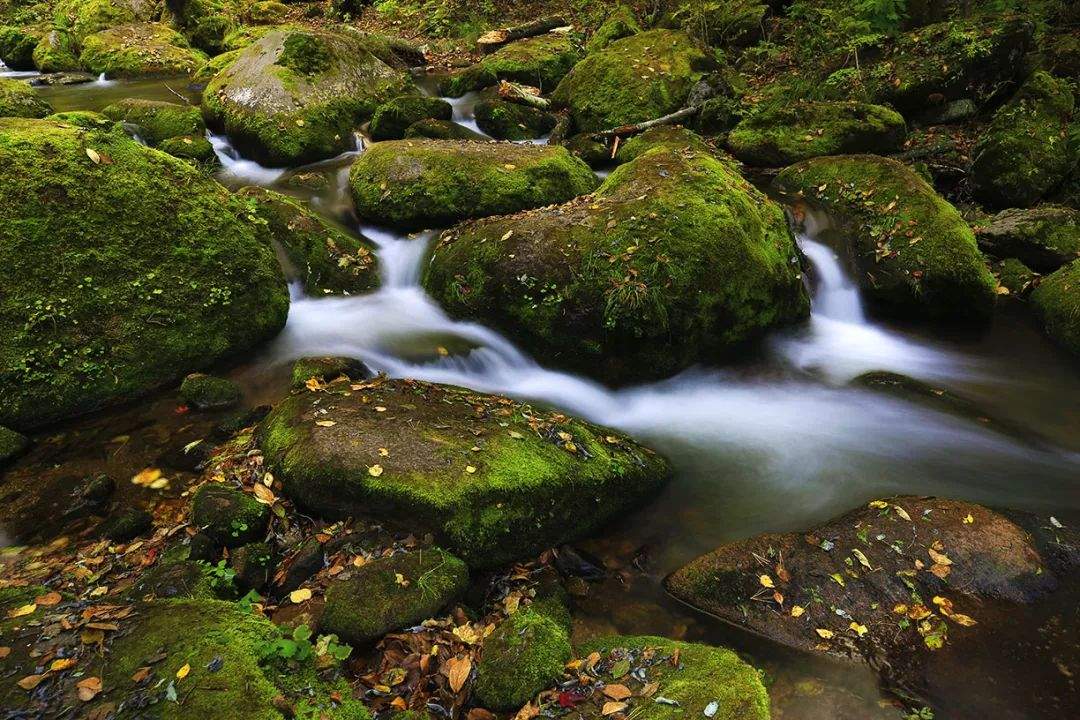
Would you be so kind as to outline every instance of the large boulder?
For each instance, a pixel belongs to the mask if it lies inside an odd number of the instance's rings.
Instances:
[[[664,377],[697,362],[710,361],[775,327],[805,318],[810,308],[800,275],[795,244],[782,210],[706,149],[671,150],[662,142],[615,170],[594,194],[560,206],[462,224],[442,234],[422,283],[451,315],[493,324],[549,364],[566,367],[615,383]]]
[[[33,50],[32,58],[34,67],[42,73],[52,73],[82,70],[82,65],[78,56],[75,40],[73,36],[64,31],[54,29],[43,35]]]
[[[971,172],[975,197],[984,204],[995,208],[1028,207],[1062,183],[1080,159],[1080,144],[1070,143],[1069,126],[1075,112],[1075,100],[1068,81],[1057,79],[1040,70],[1031,77],[1009,103],[995,113],[989,129],[981,135],[973,151],[974,159]]]
[[[614,10],[610,11],[607,18],[591,35],[586,46],[587,52],[591,54],[602,50],[615,41],[639,33],[642,29],[633,9],[624,4],[620,4]]]
[[[4,290],[0,319],[0,423],[25,429],[129,399],[236,353],[249,350],[280,331],[288,311],[288,292],[273,251],[245,215],[245,208],[222,187],[187,164],[135,142],[119,129],[88,129],[42,120],[0,119],[0,283]]]
[[[1048,336],[1060,345],[1075,355],[1080,356],[1080,260],[1075,260],[1042,280],[1031,296],[1032,305]]]
[[[64,22],[56,26],[66,28],[73,36],[78,44],[88,36],[111,27],[152,20],[157,9],[154,2],[147,0],[62,0],[57,4],[56,17]]]
[[[568,34],[549,33],[509,43],[457,75],[452,76],[442,83],[441,91],[450,97],[458,97],[470,91],[484,88],[504,80],[515,82],[538,88],[544,93],[552,91],[580,59],[580,51]]]
[[[812,159],[787,168],[776,179],[776,185],[783,191],[819,207],[850,228],[852,239],[850,250],[861,288],[883,309],[895,315],[927,317],[937,319],[988,319],[995,300],[995,283],[979,251],[973,233],[958,211],[940,196],[917,172],[894,160],[870,155],[851,155]]]
[[[48,102],[41,97],[36,90],[24,81],[9,79],[0,77],[0,117],[43,118],[51,113],[52,109]]]
[[[330,157],[354,147],[354,131],[383,102],[406,91],[411,82],[406,73],[392,67],[375,55],[369,43],[357,34],[320,30],[276,29],[243,50],[236,60],[213,78],[203,93],[203,107],[209,122],[223,128],[238,147],[260,161],[276,165],[294,165]]]
[[[139,137],[152,146],[156,146],[166,139],[187,135],[202,135],[206,130],[198,107],[176,103],[136,98],[125,98],[104,108],[101,113],[112,120],[128,123],[137,126]]]
[[[990,223],[976,228],[976,236],[980,249],[990,256],[1001,259],[1016,258],[1032,269],[1040,273],[1049,273],[1080,257],[1080,210],[1049,205],[1043,205],[1032,209],[1014,209],[1006,210],[993,217]]]
[[[94,73],[103,73],[109,77],[128,78],[173,75],[190,75],[207,60],[206,54],[191,48],[183,37],[162,23],[135,23],[110,28],[88,36],[82,41],[79,61],[84,68]]]
[[[237,38],[234,33],[242,32],[239,26],[238,19],[241,7],[231,0],[165,0],[165,4],[172,15],[174,24],[194,46],[211,54],[217,54],[233,47],[227,47],[230,38],[235,42]]]
[[[353,384],[349,395],[302,391],[281,402],[263,422],[258,435],[267,460],[289,496],[306,509],[326,517],[366,514],[405,520],[413,527],[429,529],[441,536],[441,542],[473,567],[488,568],[533,556],[545,548],[587,534],[650,497],[667,480],[668,468],[664,460],[618,433],[555,413],[538,411],[508,399],[430,383],[380,378]]]
[[[453,107],[443,99],[416,95],[404,95],[391,100],[376,109],[369,126],[369,132],[372,139],[377,141],[403,138],[407,129],[415,123],[428,119],[448,121],[452,119]]]
[[[0,25],[0,61],[12,70],[34,70],[33,52],[43,33],[32,28],[9,25]]]
[[[906,137],[906,125],[903,117],[891,109],[882,106],[850,101],[818,102],[808,101],[772,105],[743,119],[728,135],[728,147],[738,159],[752,166],[784,166],[819,156],[870,152],[885,154],[900,151]]]
[[[474,109],[474,116],[479,129],[497,139],[515,141],[536,138],[551,132],[557,123],[557,117],[553,114],[540,109],[501,100],[487,100],[477,103]]]
[[[594,132],[663,116],[683,107],[693,86],[715,62],[683,33],[669,30],[652,30],[615,41],[599,52],[587,56],[560,82],[552,97],[555,106],[567,108],[579,132]]]
[[[590,192],[598,182],[592,171],[563,148],[488,142],[413,139],[378,143],[363,152],[353,165],[350,175],[351,190],[358,214],[364,219],[380,224],[408,228],[416,228],[446,225],[467,218],[509,213],[559,202]]]

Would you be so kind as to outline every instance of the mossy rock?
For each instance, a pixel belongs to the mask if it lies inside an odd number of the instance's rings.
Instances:
[[[462,72],[446,79],[440,86],[440,91],[448,96],[459,97],[470,91],[479,90],[496,84],[502,80],[520,83],[540,89],[543,94],[552,91],[580,59],[581,53],[570,36],[559,33],[550,33],[509,43]]]
[[[79,127],[92,130],[106,130],[114,126],[114,121],[95,111],[76,110],[49,114],[44,119],[61,124]]]
[[[584,536],[649,498],[665,483],[669,472],[665,461],[618,433],[557,414],[538,412],[508,399],[430,383],[379,378],[365,382],[362,391],[335,398],[305,391],[281,402],[260,426],[259,439],[267,460],[289,496],[308,510],[330,518],[362,513],[401,520],[438,533],[444,545],[474,568],[487,568],[530,557],[550,546]],[[333,421],[333,426],[315,425],[316,421]]]
[[[982,134],[973,151],[974,158],[971,173],[975,197],[984,204],[993,208],[1028,207],[1062,183],[1080,159],[1080,146],[1069,143],[1069,126],[1075,112],[1075,99],[1068,83],[1039,70],[1027,81],[1009,103],[996,112],[988,130]]]
[[[1080,356],[1080,260],[1076,260],[1044,278],[1031,295],[1032,306],[1047,335],[1058,344],[1075,355]]]
[[[283,328],[290,299],[281,269],[261,230],[246,218],[246,207],[217,183],[184,162],[133,141],[119,126],[97,131],[44,120],[0,119],[0,285],[6,289],[0,312],[0,422],[20,429],[37,426],[127,400],[176,380],[187,373],[258,346]]]
[[[216,597],[207,568],[206,564],[179,557],[164,557],[137,578],[127,595],[133,600],[168,599],[212,599]]]
[[[571,658],[572,652],[568,631],[558,619],[531,605],[520,609],[500,624],[484,642],[482,659],[478,667],[474,690],[477,700],[483,707],[498,711],[512,711],[520,708],[562,677],[564,667]]]
[[[94,73],[103,73],[112,78],[128,78],[173,75],[189,75],[206,62],[207,56],[199,50],[192,49],[181,35],[161,23],[136,23],[110,28],[88,36],[83,40],[79,61],[88,70]]]
[[[281,247],[303,281],[306,289],[311,294],[368,292],[378,287],[379,279],[377,260],[372,247],[364,240],[331,223],[312,211],[301,201],[283,194],[257,187],[249,187],[240,191],[240,195],[254,202],[253,212],[266,222],[271,236]]]
[[[482,131],[496,139],[516,141],[540,137],[550,132],[555,127],[557,120],[555,115],[540,109],[501,100],[486,100],[478,103],[474,109],[475,120]]]
[[[29,445],[29,439],[23,435],[8,428],[0,426],[0,467],[7,464],[21,454]]]
[[[296,388],[303,388],[309,380],[314,379],[321,382],[335,379],[343,375],[355,380],[366,378],[371,374],[363,363],[357,360],[341,357],[311,357],[298,359],[292,366],[291,375],[291,387]]]
[[[578,650],[582,658],[593,652],[601,654],[592,672],[605,683],[623,684],[635,694],[627,700],[626,714],[641,720],[677,720],[681,718],[709,717],[715,720],[766,720],[770,719],[769,700],[760,672],[742,660],[730,649],[649,636],[609,636],[585,642]],[[595,699],[577,709],[581,716],[590,720],[600,720],[603,705],[608,699],[598,692]],[[660,684],[658,693],[672,702],[656,702],[655,697],[641,697],[641,689],[649,682]],[[677,653],[678,662],[672,661]]]
[[[571,137],[560,143],[564,147],[573,155],[585,162],[591,167],[595,168],[610,164],[611,160],[610,150],[606,143],[596,139],[589,133],[581,133]]]
[[[712,362],[771,329],[807,318],[810,307],[797,262],[798,252],[782,210],[709,152],[697,150],[674,151],[659,145],[616,169],[594,194],[562,205],[459,225],[443,233],[423,277],[423,285],[450,315],[490,323],[550,365],[569,368],[614,384],[666,377],[697,362]]]
[[[406,130],[403,137],[407,139],[418,138],[423,138],[443,140],[475,140],[479,141],[486,140],[484,136],[466,127],[455,122],[445,120],[425,119],[412,124]]]
[[[173,23],[192,45],[208,53],[215,55],[237,47],[230,43],[230,38],[235,40],[239,25],[237,17],[240,9],[237,3],[230,0],[167,0],[168,8],[173,14]]]
[[[241,55],[242,49],[238,49],[221,53],[212,57],[196,70],[192,77],[191,84],[204,86],[212,80],[214,76],[224,69],[232,64]]]
[[[819,156],[871,152],[882,155],[900,151],[906,137],[906,125],[903,116],[886,107],[850,101],[819,102],[811,101],[797,101],[781,105],[772,105],[743,119],[728,135],[727,146],[738,159],[752,166],[779,167]]]
[[[632,8],[626,5],[621,4],[608,14],[607,18],[596,30],[591,36],[586,46],[586,51],[590,54],[598,52],[606,48],[614,41],[642,32],[642,28],[637,19]]]
[[[288,13],[288,6],[283,3],[276,0],[259,0],[248,6],[247,13],[247,17],[249,21],[257,25],[271,25],[281,23],[286,17]]]
[[[955,208],[936,193],[934,189],[912,169],[894,160],[868,155],[853,155],[817,158],[786,168],[776,179],[777,188],[823,209],[851,229],[852,236],[851,253],[861,288],[882,309],[896,316],[957,320],[988,320],[993,308],[996,284],[977,246],[973,232]]]
[[[239,386],[230,380],[200,373],[193,373],[185,377],[180,387],[180,397],[185,403],[199,410],[222,409],[236,405],[241,400],[241,392]]]
[[[116,26],[152,19],[150,13],[144,12],[138,17],[135,10],[143,3],[129,2],[122,0],[62,0],[57,5],[57,18],[63,20],[63,25],[56,26],[68,28],[78,44],[89,35]]]
[[[350,186],[358,214],[364,219],[384,225],[407,228],[418,228],[449,224],[465,218],[501,214],[563,201],[590,192],[598,183],[591,169],[560,147],[527,146],[508,143],[485,143],[433,140],[403,140],[377,143],[360,155],[350,171]]]
[[[257,501],[253,496],[223,484],[211,482],[200,486],[193,496],[191,522],[220,546],[233,548],[261,540],[265,532],[269,518],[269,507]]]
[[[283,660],[263,659],[264,651],[280,637],[280,631],[264,617],[240,609],[235,604],[222,601],[177,599],[138,604],[131,632],[120,634],[110,646],[110,662],[105,664],[102,679],[106,691],[101,697],[117,703],[133,696],[143,697],[146,703],[126,703],[116,716],[118,720],[153,717],[163,720],[199,720],[221,717],[224,709],[231,720],[284,720],[295,716],[325,718],[329,720],[370,720],[371,715],[336,671],[317,672],[315,657],[285,665]],[[139,686],[131,678],[140,667],[151,667],[150,679]],[[182,704],[165,699],[169,683],[176,683],[176,692],[186,698]],[[177,680],[177,672],[186,665],[190,671],[183,680]],[[166,659],[154,662],[164,649]]]
[[[428,119],[447,121],[452,119],[453,107],[443,99],[413,95],[407,95],[395,98],[377,108],[370,122],[369,131],[372,139],[378,141],[404,138],[407,128],[417,122]]]
[[[469,570],[461,560],[437,547],[397,554],[372,561],[335,579],[326,590],[325,608],[320,620],[320,631],[336,634],[347,643],[364,644],[380,638],[386,633],[414,625],[432,617],[463,592],[468,585]]]
[[[164,140],[156,147],[161,151],[180,159],[192,162],[203,168],[211,168],[219,162],[212,145],[204,135],[182,135]]]
[[[406,74],[382,62],[358,35],[321,30],[275,29],[242,51],[235,61],[211,79],[203,94],[204,113],[211,124],[223,129],[240,149],[262,162],[274,165],[296,165],[330,157],[354,147],[353,131],[383,102],[406,91],[412,83]]]
[[[1011,296],[1018,297],[1025,297],[1035,285],[1039,275],[1015,258],[1008,258],[1000,262],[994,264],[991,269],[1000,287],[1006,288]]]
[[[202,135],[206,130],[198,107],[163,101],[150,100],[139,98],[125,98],[104,108],[101,113],[113,120],[138,126],[139,136],[148,144],[155,147],[164,140],[183,135]]]
[[[222,43],[222,52],[228,52],[237,51],[245,49],[256,42],[267,34],[278,29],[273,26],[258,26],[242,25],[235,28],[226,35]]]
[[[153,525],[153,518],[148,512],[140,508],[128,507],[115,513],[104,521],[99,530],[101,535],[115,542],[128,542],[149,531]]]
[[[273,549],[266,543],[261,542],[248,544],[235,549],[230,556],[230,566],[236,574],[234,580],[238,589],[242,593],[251,590],[261,591],[269,582],[274,569],[274,556]]]
[[[42,33],[36,32],[31,28],[7,25],[0,25],[0,61],[12,70],[34,70],[33,52],[39,41]]]
[[[555,108],[567,108],[579,132],[593,132],[660,117],[682,108],[693,86],[715,62],[683,33],[667,30],[652,30],[615,41],[604,50],[586,57],[560,82],[552,97]]]
[[[26,82],[12,79],[0,78],[0,117],[37,118],[42,118],[52,113],[52,107]]]
[[[621,164],[630,162],[650,151],[659,148],[670,152],[711,154],[713,150],[700,135],[686,128],[677,126],[659,126],[625,139],[620,145],[615,160]],[[730,160],[727,156],[720,155],[716,157],[723,162]],[[729,167],[736,168],[733,162]]]
[[[75,71],[83,69],[78,56],[74,39],[69,33],[58,30],[51,30],[42,37],[34,48],[32,56],[34,67],[42,73],[49,73]]]
[[[1080,257],[1080,210],[1043,204],[1038,208],[1006,210],[993,217],[989,224],[975,229],[980,249],[988,255],[999,259],[1016,258],[1039,273],[1049,273]]]

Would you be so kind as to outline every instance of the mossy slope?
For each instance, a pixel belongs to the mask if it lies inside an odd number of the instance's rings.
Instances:
[[[167,139],[185,135],[203,135],[205,128],[201,115],[197,107],[175,103],[137,98],[126,98],[104,108],[101,113],[111,119],[136,125],[139,129],[139,135],[148,145],[155,146]]]
[[[35,90],[25,82],[11,79],[0,78],[0,117],[43,118],[51,113],[52,109],[48,102],[41,98]]]

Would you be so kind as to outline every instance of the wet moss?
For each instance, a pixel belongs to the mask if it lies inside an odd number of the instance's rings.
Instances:
[[[156,146],[164,140],[183,135],[194,135],[201,136],[206,130],[198,107],[169,102],[149,100],[140,98],[125,98],[104,108],[102,114],[114,120],[138,126],[139,136],[149,145]]]
[[[208,169],[214,167],[218,161],[216,154],[212,145],[204,135],[182,135],[164,140],[157,146],[159,150],[180,159],[192,161],[199,166]]]
[[[1000,287],[1007,289],[1011,295],[1021,297],[1028,295],[1039,275],[1018,260],[1011,257],[993,265],[992,271],[997,279]]]
[[[556,123],[556,116],[543,110],[500,100],[485,100],[476,105],[474,111],[476,122],[482,131],[497,139],[515,141],[536,138],[551,132]]]
[[[356,160],[350,173],[352,195],[359,215],[367,220],[396,227],[417,228],[448,224],[464,218],[500,214],[562,201],[589,192],[598,181],[586,165],[559,147],[526,146],[507,143],[480,143],[432,140],[404,140],[379,143],[371,147]]]
[[[169,7],[175,13],[174,24],[193,46],[212,54],[217,54],[229,49],[227,38],[238,29],[238,4],[229,0],[184,0],[177,2],[170,0]]]
[[[34,70],[33,52],[38,43],[42,33],[34,31],[30,28],[6,25],[0,25],[0,61],[13,70]]]
[[[48,115],[44,119],[57,122],[57,123],[89,129],[98,129],[99,130],[111,128],[115,122],[100,113],[93,111],[85,111],[78,110],[74,111],[67,111]]]
[[[1044,278],[1031,295],[1032,306],[1047,335],[1058,344],[1075,355],[1080,356],[1080,260],[1076,260]]]
[[[570,660],[572,652],[567,629],[556,619],[530,605],[517,611],[498,626],[484,642],[482,659],[478,667],[474,690],[477,699],[483,707],[498,711],[511,711],[522,707],[538,694],[561,678],[565,664]]]
[[[677,126],[660,126],[630,137],[620,144],[616,158],[619,163],[631,162],[647,152],[656,148],[660,148],[673,152],[690,152],[712,154],[712,150],[702,137],[690,130]]]
[[[161,23],[137,23],[110,28],[88,36],[83,40],[79,61],[88,70],[94,73],[104,73],[109,77],[124,78],[169,75],[189,75],[206,62],[207,56],[200,51],[192,49],[181,35]]]
[[[4,78],[0,78],[0,116],[30,118],[42,118],[52,113],[52,107],[29,85],[23,81]]]
[[[0,426],[0,466],[3,466],[18,456],[29,444],[28,438],[6,427]]]
[[[202,410],[227,408],[236,404],[240,401],[241,393],[239,386],[230,380],[200,373],[194,373],[185,377],[180,387],[180,396],[183,401],[194,408]]]
[[[426,119],[414,123],[407,128],[403,137],[407,139],[416,138],[422,138],[446,140],[476,140],[481,141],[487,138],[457,123],[443,120]]]
[[[586,46],[586,50],[590,54],[598,52],[604,49],[615,41],[643,31],[633,11],[629,6],[620,4],[609,14],[607,18],[595,31],[591,36]]]
[[[454,110],[450,104],[438,98],[418,96],[401,96],[379,106],[372,117],[369,128],[372,139],[378,141],[404,138],[407,128],[417,122],[428,119],[450,121]]]
[[[551,33],[509,43],[459,74],[451,77],[442,83],[440,91],[447,96],[459,97],[470,91],[479,90],[505,80],[519,83],[538,88],[544,93],[552,91],[580,59],[580,52],[570,37],[565,34]]]
[[[944,319],[988,320],[993,308],[996,284],[977,246],[973,232],[954,207],[938,195],[921,176],[897,161],[866,154],[817,158],[787,168],[775,179],[778,187],[795,198],[804,198],[849,226],[854,234],[851,250],[861,287],[884,310],[898,316]]]
[[[269,507],[255,500],[253,496],[231,487],[217,483],[208,483],[199,487],[192,499],[192,523],[219,545],[231,548],[262,540],[269,519]]]
[[[46,73],[82,70],[82,65],[77,54],[75,40],[68,32],[57,30],[52,30],[43,36],[36,45],[33,52],[33,65],[41,72]]]
[[[248,6],[247,13],[247,17],[251,22],[261,25],[269,25],[282,22],[288,14],[288,6],[276,0],[259,0]]]

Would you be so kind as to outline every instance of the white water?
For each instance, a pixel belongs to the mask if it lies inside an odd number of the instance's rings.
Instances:
[[[460,98],[446,97],[441,98],[453,107],[452,121],[465,127],[485,137],[490,137],[480,129],[475,120],[474,115],[474,108],[480,97],[480,93],[474,91],[467,93]]]
[[[222,167],[218,177],[221,182],[232,185],[239,184],[269,185],[275,182],[286,172],[287,168],[267,168],[254,161],[242,158],[232,145],[226,136],[208,132],[207,137]]]

